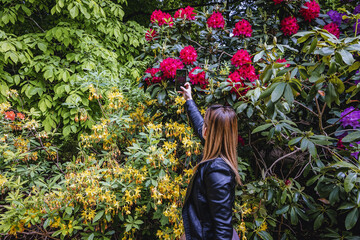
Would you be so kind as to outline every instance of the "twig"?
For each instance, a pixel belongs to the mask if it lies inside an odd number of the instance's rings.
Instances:
[[[285,155],[279,158],[275,161],[274,162],[265,173],[265,177],[267,175],[270,170],[271,172],[271,168],[280,161],[296,153],[297,152],[298,152],[302,149],[298,148],[296,150]]]
[[[29,19],[34,22],[37,27],[43,32],[45,32],[45,30],[32,18],[30,17],[26,17]]]
[[[306,163],[305,167],[302,168],[301,171],[299,171],[295,177],[293,179],[295,180],[302,175],[302,174],[306,168],[311,162],[311,154],[309,154],[309,160],[307,164]]]
[[[335,122],[331,125],[328,126],[324,128],[324,130],[331,127],[335,125],[345,117],[356,110],[356,108],[354,108],[354,109],[350,111],[346,114],[340,118]]]
[[[313,114],[318,117],[318,114],[316,113],[312,110],[301,103],[295,100],[294,99],[294,103],[295,103],[303,107],[309,111]]]

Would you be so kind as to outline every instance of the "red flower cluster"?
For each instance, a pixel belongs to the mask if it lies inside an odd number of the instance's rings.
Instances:
[[[298,32],[299,28],[299,25],[297,23],[297,19],[295,17],[291,16],[290,16],[286,18],[284,18],[281,22],[281,30],[284,34],[285,36],[288,35],[292,35]]]
[[[19,119],[23,120],[25,117],[23,113],[16,113],[16,114],[12,111],[6,111],[5,113],[4,111],[5,117],[5,119],[13,121],[15,120],[15,116],[16,117]]]
[[[340,35],[340,31],[338,25],[332,22],[332,23],[325,25],[323,29],[327,30],[330,33],[334,35],[335,35],[338,39]]]
[[[242,145],[243,147],[245,144],[245,142],[241,135],[238,135],[238,143]]]
[[[318,3],[314,0],[313,1],[307,2],[303,5],[305,6],[300,9],[300,13],[304,18],[305,20],[310,22],[312,20],[318,17],[320,12],[320,7]]]
[[[276,4],[279,4],[285,0],[273,0],[276,6]]]
[[[157,35],[158,37],[158,34],[155,30],[150,28],[145,34],[145,38],[147,41],[151,41],[154,40]]]
[[[175,78],[177,69],[181,69],[184,67],[181,61],[177,59],[171,58],[165,58],[160,64],[160,69],[163,73],[163,76],[166,78]]]
[[[199,85],[204,89],[208,85],[208,81],[205,77],[205,71],[202,71],[196,74],[194,74],[194,71],[198,69],[203,70],[199,67],[196,67],[192,69],[189,74],[190,82],[194,85]]]
[[[282,58],[278,59],[275,61],[278,63],[283,63],[287,61],[286,59],[280,59]],[[285,67],[289,67],[290,65],[291,64],[286,64]]]
[[[225,21],[223,17],[222,13],[218,12],[214,12],[207,20],[207,23],[208,27],[215,28],[224,28],[225,24]]]
[[[238,50],[233,56],[231,60],[231,64],[238,67],[243,65],[246,64],[250,64],[251,62],[251,57],[247,51],[242,49],[240,50]]]
[[[173,26],[173,20],[170,14],[169,13],[165,13],[160,10],[155,10],[152,14],[150,19],[151,23],[156,23],[160,26],[165,25],[163,24],[168,24],[169,26]]]
[[[196,61],[197,57],[197,53],[194,47],[192,46],[185,46],[180,52],[180,57],[182,60],[184,64],[192,64]]]
[[[252,33],[252,27],[248,21],[244,19],[241,20],[235,24],[235,28],[233,28],[233,32],[234,36],[242,36],[251,37]]]
[[[158,68],[149,68],[144,72],[147,73],[151,74],[151,78],[145,78],[145,80],[147,84],[147,85],[151,85],[151,83],[158,83],[162,81],[162,77],[155,76],[157,75],[155,74],[161,70]]]
[[[182,9],[177,10],[174,16],[174,18],[180,18],[190,20],[195,20],[196,13],[194,12],[194,8],[193,8],[189,6],[188,5],[185,9],[181,8]]]
[[[250,82],[254,82],[258,77],[255,72],[255,68],[252,65],[248,64],[242,66],[229,75],[229,79],[227,81],[235,84],[231,90],[230,92],[235,93],[238,95],[245,95],[249,89],[248,85],[245,84],[245,81]],[[239,91],[239,88],[244,88],[243,90]]]

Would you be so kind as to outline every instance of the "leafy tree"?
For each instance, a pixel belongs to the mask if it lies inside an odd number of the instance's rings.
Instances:
[[[27,111],[37,116],[42,122],[46,131],[60,128],[65,136],[71,133],[77,133],[92,126],[93,122],[101,116],[101,104],[102,93],[96,92],[97,86],[116,85],[129,74],[136,78],[139,74],[138,69],[133,67],[135,55],[139,54],[139,48],[144,43],[142,27],[134,21],[123,22],[124,11],[122,5],[126,4],[126,0],[112,1],[100,1],[48,0],[44,1],[36,0],[17,1],[1,0],[0,21],[0,82],[1,89],[0,101],[10,98],[13,106],[19,111]],[[16,92],[11,92],[10,89],[20,92],[21,98],[16,96]],[[89,99],[89,88],[95,97]]]

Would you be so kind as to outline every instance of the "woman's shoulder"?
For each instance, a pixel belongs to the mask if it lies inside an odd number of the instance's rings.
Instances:
[[[220,157],[217,158],[200,163],[200,164],[204,165],[202,167],[206,172],[219,171],[228,171],[232,173],[233,172],[230,166]]]

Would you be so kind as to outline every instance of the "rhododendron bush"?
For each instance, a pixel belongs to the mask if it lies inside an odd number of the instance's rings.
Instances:
[[[235,216],[234,225],[241,236],[253,239],[271,239],[275,237],[298,236],[340,236],[350,229],[354,235],[359,234],[355,229],[359,225],[358,194],[358,180],[360,176],[357,172],[360,133],[359,98],[360,39],[355,25],[359,18],[357,3],[348,2],[338,9],[323,8],[316,0],[299,2],[283,1],[268,1],[254,10],[247,10],[246,15],[237,16],[225,11],[221,6],[211,7],[202,11],[191,11],[191,19],[176,13],[167,26],[152,22],[149,27],[156,30],[159,38],[147,41],[146,56],[153,56],[153,62],[139,84],[157,103],[152,106],[154,112],[161,111],[167,118],[187,120],[184,112],[174,111],[170,108],[178,95],[175,89],[176,70],[186,69],[188,73],[187,80],[193,86],[193,97],[199,106],[208,106],[214,103],[229,105],[235,109],[239,118],[239,158],[252,166],[248,170],[256,176],[244,187],[236,205],[239,210]],[[305,233],[299,233],[304,225],[314,230]],[[257,206],[251,210],[245,210],[250,206]]]

